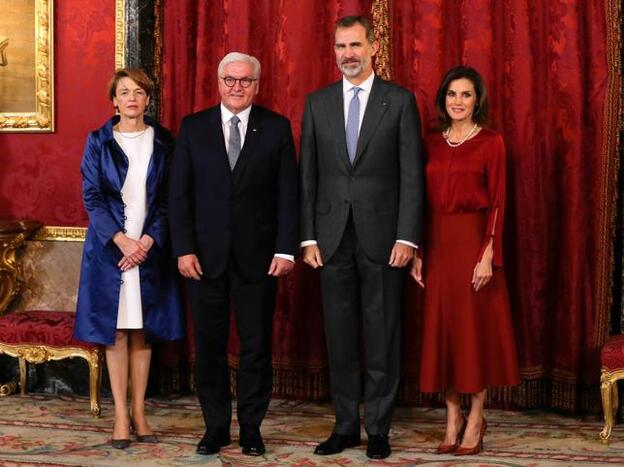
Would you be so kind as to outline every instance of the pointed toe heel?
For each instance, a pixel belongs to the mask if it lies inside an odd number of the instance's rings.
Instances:
[[[436,449],[436,453],[441,455],[446,454],[454,453],[459,447],[461,443],[467,424],[467,420],[464,415],[462,425],[459,431],[454,444],[445,444],[441,443]]]
[[[473,447],[466,448],[461,446],[454,452],[454,456],[478,455],[483,449],[483,443],[484,437],[487,427],[487,423],[484,417],[483,420],[477,444]]]
[[[130,445],[130,439],[111,439],[111,446],[116,449],[127,449]]]
[[[155,444],[159,443],[157,436],[153,434],[148,434],[150,435],[137,435],[137,441],[140,443]]]

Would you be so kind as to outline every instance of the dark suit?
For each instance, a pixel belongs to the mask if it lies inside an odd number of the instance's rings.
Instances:
[[[422,165],[420,151],[420,119],[413,94],[397,85],[374,78],[359,134],[356,156],[352,165],[349,161],[346,145],[342,81],[311,94],[308,98],[303,119],[301,151],[301,240],[317,240],[324,264],[321,274],[325,327],[329,356],[331,392],[336,412],[335,432],[341,434],[359,434],[358,407],[361,387],[358,355],[360,330],[358,324],[361,320],[365,359],[365,405],[366,429],[369,434],[387,434],[391,423],[392,409],[397,392],[400,370],[400,318],[405,270],[388,266],[391,251],[397,239],[417,244],[419,240],[424,199]]]
[[[229,429],[231,417],[231,407],[226,352],[229,327],[229,307],[232,300],[241,345],[238,387],[238,416],[240,424],[259,426],[268,406],[272,388],[271,349],[270,345],[276,282],[275,278],[267,275],[274,253],[294,255],[298,248],[297,171],[290,123],[286,118],[265,108],[253,104],[243,146],[234,170],[230,170],[226,152],[219,106],[185,117],[181,125],[170,177],[169,212],[174,256],[196,254],[204,272],[201,281],[188,280],[193,315],[196,350],[196,386],[207,429]]]

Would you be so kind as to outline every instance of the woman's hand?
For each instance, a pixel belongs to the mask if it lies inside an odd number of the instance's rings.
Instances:
[[[116,245],[121,251],[124,256],[119,262],[118,265],[122,271],[126,271],[137,265],[141,264],[146,259],[148,248],[140,241],[131,238],[119,231],[113,238],[113,240]]]
[[[422,277],[422,266],[423,262],[421,258],[417,256],[414,256],[411,269],[410,274],[415,281],[423,288],[426,288]]]
[[[145,247],[146,252],[150,250],[154,243],[154,239],[150,236],[146,234],[145,234],[140,238],[139,242]]]
[[[493,275],[492,268],[493,252],[492,241],[491,239],[484,252],[480,261],[476,265],[473,271],[472,284],[475,291],[479,291],[486,285],[489,283]]]

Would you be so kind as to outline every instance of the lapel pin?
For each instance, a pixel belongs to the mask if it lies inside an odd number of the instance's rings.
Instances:
[[[257,131],[256,128],[253,128],[252,131],[255,132]]]

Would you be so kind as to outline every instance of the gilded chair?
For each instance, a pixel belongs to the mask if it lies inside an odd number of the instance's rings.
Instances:
[[[20,379],[19,383],[21,394],[25,394],[27,389],[27,363],[37,364],[49,361],[75,357],[85,359],[89,366],[90,409],[94,416],[99,416],[101,411],[100,402],[100,391],[103,355],[100,346],[77,341],[73,337],[74,313],[65,311],[24,311],[2,314],[18,294],[23,284],[21,266],[16,258],[16,250],[40,227],[39,223],[32,221],[0,221],[0,354],[5,354],[18,359]]]
[[[601,440],[606,443],[609,439],[615,422],[616,415],[619,405],[617,381],[624,379],[624,335],[618,335],[610,338],[603,346],[601,352],[601,392],[604,420],[604,427],[600,434]]]

